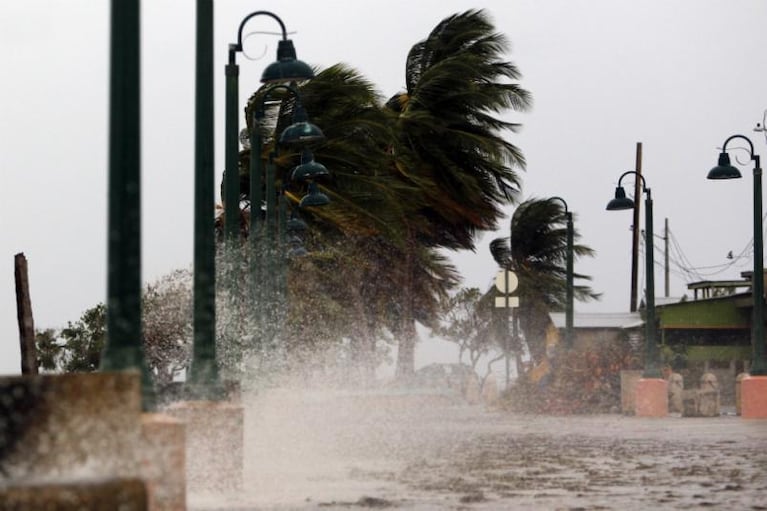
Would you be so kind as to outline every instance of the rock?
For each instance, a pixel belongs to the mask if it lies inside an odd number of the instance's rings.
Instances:
[[[678,373],[671,373],[668,377],[669,412],[676,413],[680,413],[683,411],[682,394],[684,389],[683,376]]]

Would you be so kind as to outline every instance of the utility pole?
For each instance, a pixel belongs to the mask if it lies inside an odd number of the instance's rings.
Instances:
[[[670,295],[670,286],[669,253],[669,227],[668,218],[665,218],[664,243],[664,265],[665,287],[665,296],[667,299]]]
[[[641,185],[642,149],[642,143],[637,141],[636,150],[636,161],[635,170],[639,177],[635,179],[634,192],[634,198],[633,224],[632,228],[633,232],[632,251],[631,274],[631,283],[630,312],[637,312],[638,254],[640,231],[639,225],[640,219],[640,207],[641,201],[635,198],[641,197]]]

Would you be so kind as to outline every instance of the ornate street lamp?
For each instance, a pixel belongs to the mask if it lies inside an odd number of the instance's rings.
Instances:
[[[573,348],[574,338],[573,326],[574,308],[574,257],[573,240],[574,236],[573,219],[572,213],[568,210],[568,206],[565,200],[557,196],[549,199],[551,201],[558,200],[563,204],[566,221],[567,236],[566,243],[567,256],[566,265],[566,319],[565,344],[568,349]]]
[[[646,267],[646,306],[645,329],[645,354],[643,378],[653,379],[661,378],[660,363],[660,353],[656,342],[654,273],[654,257],[653,244],[654,240],[653,227],[653,206],[650,188],[646,187],[646,182],[642,175],[634,171],[628,171],[621,175],[615,191],[615,196],[608,204],[606,209],[611,211],[618,210],[634,209],[634,201],[627,196],[621,184],[622,179],[628,175],[633,174],[641,180],[642,190],[645,194],[645,223],[646,235],[645,239],[646,251],[645,257]]]
[[[621,185],[622,178],[632,173],[641,180],[642,189],[645,194],[646,252],[645,256],[646,270],[645,357],[643,375],[637,382],[635,388],[635,412],[636,416],[655,417],[664,417],[668,415],[668,386],[666,380],[662,378],[660,368],[660,354],[656,340],[654,274],[654,256],[653,209],[651,190],[646,185],[644,177],[636,171],[627,171],[620,176],[615,192],[615,196],[607,205],[606,210],[619,210],[634,209],[634,201],[626,196],[625,191]]]
[[[752,288],[753,304],[753,318],[752,339],[753,359],[750,374],[754,376],[767,376],[767,365],[765,361],[764,295],[763,244],[762,197],[762,170],[760,166],[760,156],[754,152],[754,147],[750,139],[743,135],[733,135],[726,139],[719,157],[717,165],[709,171],[707,178],[714,180],[742,178],[739,170],[731,164],[727,148],[728,143],[735,139],[745,140],[749,147],[750,159],[754,161],[753,176],[753,209],[754,263]]]
[[[286,245],[288,225],[285,191],[288,181],[308,181],[309,194],[300,201],[299,207],[323,205],[329,203],[328,197],[318,191],[313,179],[329,175],[327,168],[315,161],[312,153],[307,147],[303,147],[301,163],[284,177],[282,189],[277,194],[275,162],[278,145],[298,147],[321,142],[326,140],[322,130],[310,122],[302,103],[299,91],[291,85],[278,84],[266,88],[256,100],[249,136],[250,150],[250,227],[249,234],[250,256],[250,286],[252,299],[266,303],[263,298],[282,295],[286,287],[286,269],[283,259],[275,262],[275,258],[283,258]],[[263,143],[260,126],[266,116],[265,105],[275,91],[283,91],[294,98],[292,124],[283,130],[269,153],[265,173],[261,156]],[[260,249],[265,249],[266,272],[260,274],[258,253]],[[275,257],[275,246],[277,242],[277,217],[279,217],[279,251]],[[277,307],[277,300],[269,299],[268,306]],[[262,246],[262,233],[265,229],[265,242]],[[262,227],[262,212],[265,216],[265,225]],[[264,199],[262,192],[262,183],[266,194]],[[277,198],[280,204],[274,204]],[[265,207],[262,211],[262,201]]]
[[[277,49],[277,60],[264,69],[261,79],[262,83],[292,82],[314,78],[314,72],[310,66],[296,58],[296,52],[292,41],[287,38],[287,32],[284,24],[278,16],[268,11],[256,11],[246,16],[240,24],[236,43],[229,45],[228,62],[225,69],[226,75],[226,96],[225,165],[224,200],[225,204],[224,219],[225,239],[230,243],[238,238],[239,224],[239,208],[240,190],[239,183],[238,118],[239,68],[236,62],[236,53],[243,51],[243,30],[247,22],[256,16],[267,16],[273,18],[280,25],[282,36]]]

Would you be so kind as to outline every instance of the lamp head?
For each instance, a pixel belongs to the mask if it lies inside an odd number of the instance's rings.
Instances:
[[[286,225],[288,232],[305,232],[308,228],[308,224],[300,218],[296,216],[293,216],[288,220]]]
[[[311,67],[307,64],[297,59],[295,49],[292,40],[288,39],[284,39],[279,41],[277,53],[277,61],[266,67],[262,74],[261,81],[265,83],[285,82],[306,80],[314,78],[314,73]]]
[[[605,209],[610,211],[619,210],[633,209],[635,206],[633,200],[627,197],[624,188],[621,186],[617,186],[615,192],[615,197],[611,200],[609,202]]]
[[[718,165],[710,170],[707,176],[707,179],[728,179],[741,178],[742,176],[739,170],[731,164],[730,158],[728,152],[721,152],[718,161]]]
[[[315,161],[313,154],[308,148],[303,150],[301,160],[301,164],[294,168],[291,174],[291,180],[299,182],[326,176],[330,174],[325,166]]]
[[[321,129],[309,121],[304,107],[299,103],[296,108],[293,118],[294,122],[283,131],[280,136],[279,143],[286,145],[303,145],[325,141],[325,136]]]
[[[308,187],[308,194],[302,198],[299,203],[299,207],[304,208],[304,207],[323,206],[329,204],[330,200],[327,195],[319,191],[319,189],[316,183],[310,180]]]

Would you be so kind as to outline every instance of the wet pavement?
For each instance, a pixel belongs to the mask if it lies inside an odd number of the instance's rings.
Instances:
[[[767,420],[748,420],[735,416],[649,419],[614,415],[552,417],[516,415],[458,403],[444,396],[405,394],[394,396],[329,393],[300,394],[284,391],[245,401],[246,421],[244,489],[237,495],[202,495],[190,493],[189,508],[193,511],[319,509],[323,510],[386,509],[421,510],[572,509],[712,509],[767,510]]]

